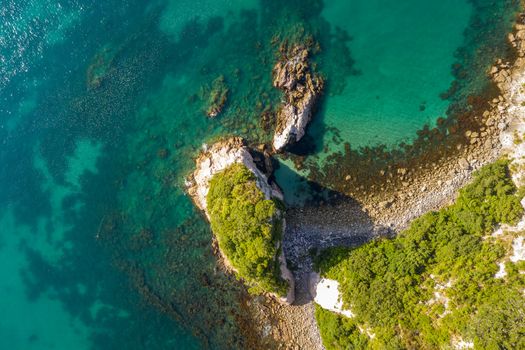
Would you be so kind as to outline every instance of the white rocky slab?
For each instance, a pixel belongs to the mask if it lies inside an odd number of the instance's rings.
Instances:
[[[325,309],[347,317],[351,318],[355,315],[351,311],[343,308],[343,304],[342,297],[339,290],[339,285],[338,281],[320,277],[320,275],[316,273],[312,273],[310,279],[310,292],[316,303],[320,306]]]

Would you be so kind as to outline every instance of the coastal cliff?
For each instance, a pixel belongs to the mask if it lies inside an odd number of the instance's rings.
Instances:
[[[299,141],[304,136],[306,127],[312,117],[312,111],[323,89],[324,81],[322,77],[312,71],[308,58],[309,53],[308,49],[302,46],[295,46],[291,51],[289,56],[277,63],[273,70],[273,85],[284,92],[284,101],[277,115],[277,125],[273,140],[273,146],[276,151],[280,151],[289,144]]]
[[[207,216],[218,242],[221,255],[227,268],[245,280],[250,289],[256,292],[265,292],[275,296],[282,302],[289,304],[294,302],[294,276],[287,267],[281,242],[285,226],[283,196],[278,187],[269,183],[267,177],[256,165],[250,151],[241,138],[234,137],[216,143],[210,147],[205,147],[196,161],[196,169],[187,183],[189,193],[195,203]]]

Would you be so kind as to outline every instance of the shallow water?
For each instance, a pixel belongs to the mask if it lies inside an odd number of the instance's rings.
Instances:
[[[425,124],[433,123],[440,116],[445,116],[448,102],[440,98],[440,94],[447,90],[454,78],[451,69],[455,51],[463,42],[463,32],[468,24],[472,9],[467,1],[450,0],[437,2],[405,1],[396,4],[380,0],[370,1],[328,2],[323,14],[328,20],[348,32],[352,39],[349,44],[358,74],[349,78],[346,87],[340,94],[327,99],[323,113],[327,124],[337,127],[342,138],[357,146],[382,143],[390,146],[409,139]]]
[[[14,349],[138,349],[247,348],[250,322],[241,301],[245,291],[230,277],[216,271],[209,228],[183,191],[184,180],[202,143],[230,133],[242,135],[255,144],[271,140],[271,120],[261,124],[261,114],[272,114],[281,96],[271,85],[271,72],[277,47],[271,44],[273,39],[311,31],[323,49],[314,59],[329,83],[320,111],[308,133],[316,150],[312,158],[317,162],[346,141],[358,146],[377,142],[391,144],[414,138],[416,130],[446,112],[450,102],[438,97],[455,80],[450,66],[457,60],[457,48],[466,46],[472,38],[494,40],[483,32],[504,32],[508,27],[489,21],[474,27],[472,13],[512,17],[515,8],[507,4],[496,11],[461,1],[433,2],[426,5],[413,1],[386,7],[386,1],[331,1],[323,8],[321,2],[263,0],[259,1],[130,1],[125,4],[93,1],[7,0],[0,9],[0,182],[0,257],[3,262],[0,272],[0,347]],[[312,187],[287,164],[276,173],[291,205],[300,203]],[[229,89],[228,101],[222,114],[212,121],[205,116],[207,94],[213,81],[222,74]]]

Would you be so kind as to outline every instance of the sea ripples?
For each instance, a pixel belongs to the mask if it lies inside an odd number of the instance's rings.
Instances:
[[[51,0],[7,0],[0,8],[0,92],[4,89],[15,76],[28,72],[43,55],[46,49],[52,45],[63,41],[67,30],[75,25],[87,6],[77,1],[64,1],[58,2]]]

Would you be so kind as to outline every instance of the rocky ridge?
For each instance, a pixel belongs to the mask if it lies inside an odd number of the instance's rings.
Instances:
[[[306,127],[312,117],[312,111],[322,91],[324,83],[322,77],[314,73],[308,60],[309,53],[307,48],[299,45],[291,49],[290,57],[278,61],[273,70],[273,85],[284,92],[284,101],[277,115],[277,125],[273,140],[273,148],[278,152],[288,145],[298,141],[304,136]]]

